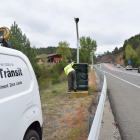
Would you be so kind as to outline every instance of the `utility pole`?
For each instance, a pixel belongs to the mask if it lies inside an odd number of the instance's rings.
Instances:
[[[93,69],[93,56],[94,52],[93,51],[91,52],[92,62],[91,69]]]
[[[93,50],[90,54],[90,55],[92,58],[92,62],[91,69],[93,69],[93,55],[101,55],[99,51],[99,54],[94,54],[94,52]]]

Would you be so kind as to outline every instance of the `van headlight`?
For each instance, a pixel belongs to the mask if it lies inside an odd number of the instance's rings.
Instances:
[[[1,27],[0,30],[0,44],[3,40],[6,41],[10,36],[10,30],[6,27]]]

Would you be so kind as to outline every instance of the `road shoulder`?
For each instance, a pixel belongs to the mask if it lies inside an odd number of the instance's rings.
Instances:
[[[114,119],[114,118],[110,104],[108,97],[108,96],[107,94],[106,99],[104,109],[102,121],[100,132],[99,136],[99,140],[121,140],[121,137],[118,129],[117,124]]]

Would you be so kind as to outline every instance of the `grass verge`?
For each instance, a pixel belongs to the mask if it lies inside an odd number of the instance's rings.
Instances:
[[[91,83],[90,88],[90,94],[87,96],[82,97],[72,96],[67,95],[66,91],[67,91],[68,86],[68,82],[64,82],[59,84],[53,85],[47,89],[40,93],[42,105],[43,119],[43,140],[86,140],[88,135],[88,115],[92,113],[93,114],[94,114],[96,110],[96,106],[94,106],[93,98],[95,100],[96,98],[95,93],[96,89],[93,87],[94,83]],[[92,78],[93,74],[92,70],[90,70],[90,74],[92,72],[91,76]]]

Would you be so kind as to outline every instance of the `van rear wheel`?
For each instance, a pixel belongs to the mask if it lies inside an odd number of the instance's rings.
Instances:
[[[34,130],[28,130],[25,135],[24,140],[40,140],[38,133]]]

